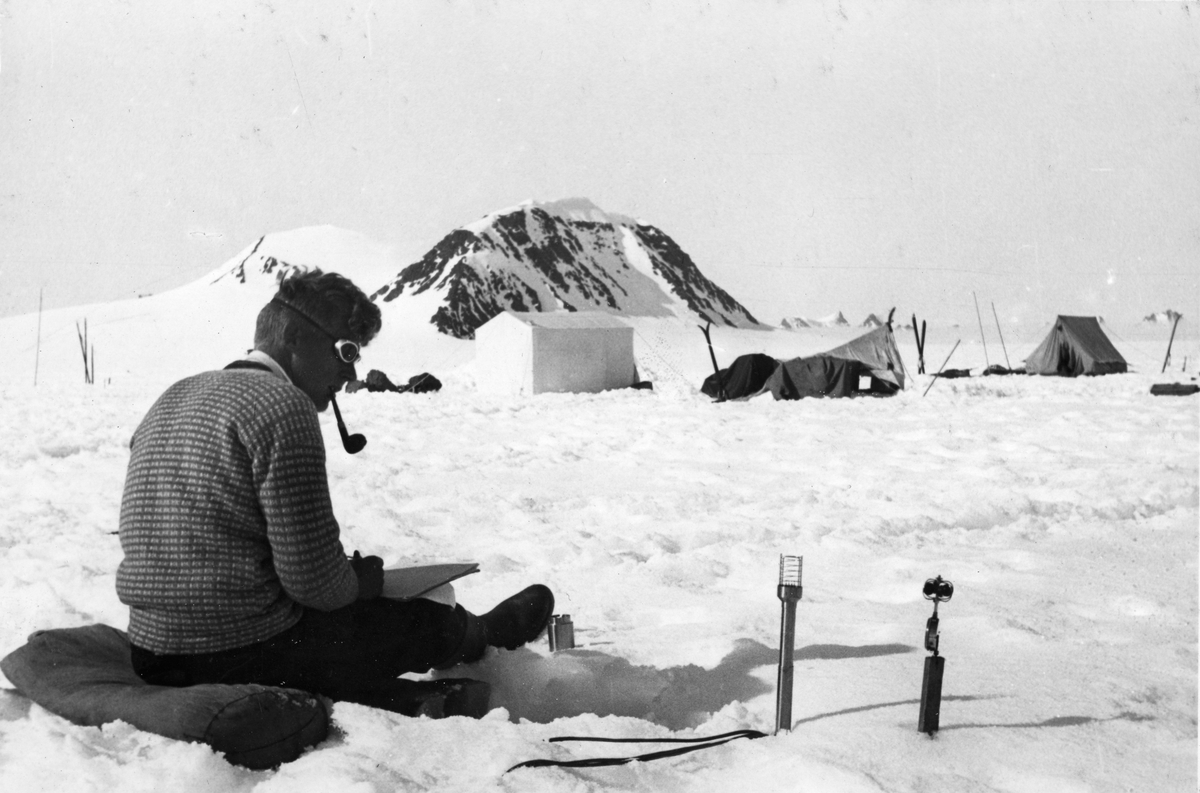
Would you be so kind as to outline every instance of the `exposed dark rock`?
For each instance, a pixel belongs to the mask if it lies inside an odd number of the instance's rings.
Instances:
[[[753,327],[761,325],[744,307],[700,273],[692,259],[660,229],[622,219],[618,223],[570,219],[536,205],[525,205],[481,224],[455,230],[440,241],[420,261],[404,268],[393,281],[371,295],[385,302],[433,289],[444,295],[429,321],[442,333],[462,339],[473,338],[475,329],[503,311],[598,310],[636,315],[673,316],[670,305],[682,303],[701,320],[730,326]],[[629,234],[650,264],[651,274],[630,264],[625,241]],[[661,289],[664,282],[671,294]]]
[[[655,271],[670,284],[691,310],[707,321],[736,326],[725,314],[730,313],[741,313],[754,324],[760,324],[744,307],[711,281],[702,275],[690,257],[667,235],[653,226],[639,225],[636,230],[637,236],[646,246],[660,255],[666,266],[662,266],[655,262]]]

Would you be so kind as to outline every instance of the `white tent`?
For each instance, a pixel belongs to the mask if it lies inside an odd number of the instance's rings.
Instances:
[[[547,392],[598,392],[609,389],[628,387],[636,382],[637,374],[633,351],[633,329],[614,316],[600,312],[517,312],[505,311],[475,330],[475,352],[478,388],[483,391],[511,394],[535,394]]]

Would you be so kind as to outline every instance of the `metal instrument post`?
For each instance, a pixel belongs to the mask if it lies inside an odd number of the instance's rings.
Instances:
[[[928,579],[923,588],[924,599],[933,601],[933,614],[927,621],[924,643],[925,649],[932,654],[925,659],[918,722],[918,731],[933,737],[939,729],[945,658],[939,654],[940,635],[939,630],[938,603],[949,601],[953,595],[954,589],[952,582],[945,580],[940,575],[933,579]]]
[[[777,681],[776,734],[782,730],[791,730],[791,721],[794,668],[793,664],[795,633],[796,602],[803,596],[801,584],[803,557],[781,555],[777,595],[781,602],[781,622],[779,660]]]

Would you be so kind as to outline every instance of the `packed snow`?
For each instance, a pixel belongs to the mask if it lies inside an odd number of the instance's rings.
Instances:
[[[1168,331],[1129,328],[1112,337],[1135,371],[1097,378],[987,377],[935,381],[919,373],[911,330],[896,329],[911,387],[893,398],[715,403],[697,392],[712,363],[696,325],[668,320],[634,321],[639,373],[655,390],[503,398],[477,392],[471,342],[441,339],[384,314],[391,326],[367,349],[359,376],[380,367],[395,381],[429,370],[445,383],[433,394],[348,393],[339,400],[349,428],[370,440],[357,457],[342,452],[332,415],[323,415],[332,495],[346,547],[380,555],[388,564],[475,560],[483,571],[456,583],[459,602],[478,612],[532,582],[548,583],[575,624],[578,649],[551,654],[545,641],[451,672],[493,682],[495,709],[484,719],[417,720],[350,704],[335,705],[331,737],[294,762],[264,773],[233,767],[205,745],[176,742],[116,723],[100,728],[77,727],[8,690],[0,691],[0,790],[205,791],[564,790],[1062,791],[1195,790],[1197,781],[1197,529],[1200,522],[1200,414],[1198,397],[1151,397],[1154,382],[1195,382],[1198,342],[1181,324],[1168,374],[1160,374]],[[0,320],[0,332],[14,353],[0,379],[0,556],[0,654],[16,649],[33,630],[101,622],[124,629],[128,617],[113,588],[121,551],[115,532],[131,432],[162,389],[176,378],[238,358],[249,345],[261,292],[226,290],[209,303],[186,289],[141,301],[46,313],[35,368],[35,316]],[[660,761],[594,769],[506,769],[525,760],[633,754],[663,745],[549,743],[551,736],[693,737],[746,728],[773,734],[780,607],[775,591],[779,554],[804,555],[804,595],[798,606],[792,730]],[[946,671],[940,732],[933,739],[916,731],[929,602],[920,595],[925,579],[941,574],[955,583],[955,597],[939,608]],[[832,348],[863,331],[852,328],[765,332],[713,328],[714,352],[723,366],[744,351],[787,357]],[[966,329],[930,326],[925,369],[934,373],[959,339],[950,368],[1004,362],[998,341],[984,346]],[[95,385],[84,385],[74,322],[88,316],[98,359]],[[1037,328],[1004,333],[1013,366],[1041,340]]]

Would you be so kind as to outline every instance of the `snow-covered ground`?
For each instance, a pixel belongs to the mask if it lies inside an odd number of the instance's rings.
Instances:
[[[638,368],[656,390],[503,399],[475,392],[469,342],[430,348],[419,337],[383,336],[367,350],[366,368],[381,367],[398,383],[422,369],[436,373],[446,388],[427,396],[356,393],[339,400],[349,426],[370,440],[357,457],[342,453],[332,416],[323,416],[333,497],[347,546],[382,555],[388,563],[473,559],[483,571],[458,583],[459,602],[477,611],[534,581],[549,584],[575,623],[579,650],[551,655],[544,642],[453,672],[492,680],[498,708],[483,720],[414,720],[345,703],[335,706],[335,734],[297,761],[269,773],[234,768],[205,746],[179,743],[114,724],[101,729],[76,727],[19,697],[0,691],[0,790],[132,790],[645,790],[982,791],[1195,790],[1197,781],[1197,533],[1200,522],[1200,399],[1150,396],[1151,383],[1195,380],[1196,337],[1177,339],[1171,373],[1159,375],[1168,329],[1126,329],[1112,337],[1137,371],[1099,378],[996,377],[938,381],[914,373],[910,389],[891,399],[713,402],[696,392],[711,365],[699,331],[678,322],[637,323]],[[0,654],[18,647],[34,629],[104,622],[124,629],[128,615],[113,591],[120,550],[115,533],[130,434],[163,387],[178,376],[229,361],[249,346],[252,296],[199,320],[194,300],[167,295],[91,312],[98,359],[97,385],[83,385],[70,311],[44,321],[39,386],[32,387],[32,317],[0,320],[0,333],[19,353],[0,377]],[[551,736],[684,737],[744,728],[773,731],[779,616],[775,585],[780,553],[804,555],[804,596],[798,609],[793,731],[653,763],[583,770],[506,769],[522,760],[636,753],[638,746],[547,743]],[[946,670],[940,732],[934,740],[916,731],[928,603],[920,596],[924,579],[940,574],[955,582],[955,597],[939,609]],[[761,332],[713,330],[720,362],[761,349],[781,357],[832,348],[863,329]],[[977,329],[931,328],[926,368],[934,372],[960,337],[950,368],[984,367]],[[1045,328],[1005,338],[1013,365],[1032,350]],[[896,332],[910,372],[917,370],[911,330]],[[62,353],[49,352],[48,331],[67,336]],[[989,340],[988,360],[1004,363],[998,342]]]

